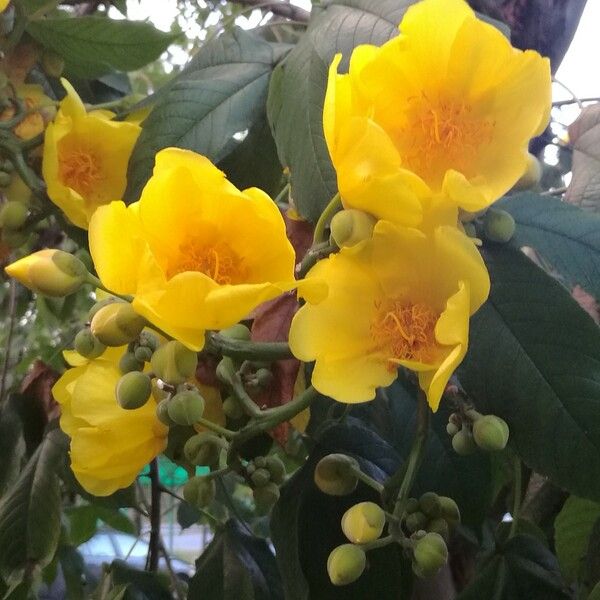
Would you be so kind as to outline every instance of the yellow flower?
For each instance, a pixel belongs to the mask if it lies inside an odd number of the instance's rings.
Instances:
[[[294,274],[294,251],[286,236],[284,221],[274,202],[262,191],[252,187],[240,193],[207,158],[189,151],[169,147],[157,154],[154,172],[143,191],[140,200],[127,207],[120,201],[98,209],[91,219],[89,234],[91,253],[99,276],[105,286],[115,293],[134,295],[133,308],[150,322],[194,350],[200,350],[204,344],[205,330],[229,327],[248,315],[259,304],[295,287]]]
[[[0,0],[0,12],[3,12],[8,6],[10,2],[10,0]]]
[[[320,262],[309,272],[308,278],[323,278],[329,283],[329,295],[318,304],[305,304],[294,317],[290,333],[290,346],[295,356],[304,361],[316,361],[311,383],[317,390],[341,402],[353,403],[373,400],[376,387],[392,384],[399,365],[417,371],[421,388],[425,391],[431,408],[436,411],[449,378],[467,351],[469,318],[485,300],[489,292],[489,277],[481,257],[472,242],[455,227],[443,226],[436,228],[429,237],[417,229],[399,227],[387,221],[378,221],[372,237]]]
[[[382,218],[410,226],[418,225],[421,218],[420,198],[430,198],[474,212],[486,207],[510,189],[524,171],[528,158],[527,148],[530,138],[541,133],[548,122],[551,105],[551,79],[549,61],[535,52],[515,50],[503,35],[491,25],[479,20],[463,0],[422,0],[408,9],[400,26],[401,34],[380,47],[365,45],[354,48],[348,74],[338,75],[339,54],[331,65],[324,109],[324,131],[330,154],[337,172],[339,190],[346,206],[359,208]]]
[[[155,417],[156,404],[152,397],[141,409],[125,410],[118,405],[115,394],[116,385],[121,376],[117,362],[127,348],[108,348],[101,357],[67,370],[54,386],[52,393],[61,406],[60,428],[71,437],[70,453],[72,469],[77,479],[88,492],[98,496],[105,496],[132,483],[142,468],[166,448],[168,428]]]
[[[137,124],[110,120],[114,115],[107,111],[93,111],[88,114],[81,100],[71,85],[63,78],[62,83],[68,93],[62,101],[54,122],[46,128],[42,170],[50,198],[76,226],[87,229],[89,219],[97,207],[121,198],[125,190],[128,160],[141,129]]]

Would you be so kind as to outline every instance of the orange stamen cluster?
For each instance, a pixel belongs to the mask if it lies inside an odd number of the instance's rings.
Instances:
[[[99,159],[92,150],[83,148],[77,148],[59,153],[59,177],[63,184],[71,188],[84,197],[89,197],[94,188],[101,179],[102,175],[101,165]]]

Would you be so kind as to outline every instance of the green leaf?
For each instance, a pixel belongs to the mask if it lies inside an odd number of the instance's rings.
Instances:
[[[600,503],[594,502],[587,499],[570,496],[557,516],[554,523],[555,535],[555,549],[563,573],[569,582],[579,579],[588,547],[589,538],[595,523],[600,517]]]
[[[600,330],[560,284],[535,265],[519,251],[501,245],[489,245],[484,254],[492,282],[490,298],[472,319],[468,353],[459,372],[460,383],[481,412],[495,414],[506,420],[510,428],[510,439],[521,457],[530,467],[576,495],[600,500],[600,392]]]
[[[0,502],[0,573],[8,582],[20,580],[25,574],[37,568],[42,568],[52,560],[59,540],[60,530],[61,501],[59,483],[56,471],[66,450],[64,435],[60,430],[53,430],[44,439],[28,463],[18,480]]]
[[[281,65],[275,71],[269,91],[268,114],[276,142],[281,163],[290,168],[293,195],[299,211],[306,219],[316,221],[327,203],[337,191],[336,178],[329,156],[324,138],[322,116],[328,69],[335,54],[341,52],[344,58],[340,70],[347,69],[349,56],[356,45],[367,43],[380,45],[398,34],[397,27],[411,0],[339,0],[326,3],[325,10],[315,11],[307,32]]]
[[[495,553],[482,568],[478,570],[474,579],[459,596],[457,600],[518,600],[567,600],[571,597],[561,577],[556,559],[545,546],[533,537],[525,535],[517,535],[503,545],[498,547]]]
[[[184,72],[168,89],[165,93],[159,94],[156,105],[146,120],[130,161],[128,175],[128,186],[125,196],[128,202],[137,200],[145,183],[151,174],[156,153],[166,147],[173,146],[191,150],[205,155],[217,164],[239,145],[232,136],[248,131],[263,117],[268,85],[273,68],[287,50],[288,46],[270,43],[255,35],[236,28],[205,45],[194,58]]]
[[[7,487],[14,479],[18,474],[19,468],[25,452],[25,444],[22,434],[22,425],[17,413],[9,403],[4,403],[0,408],[0,498]]]
[[[136,534],[136,528],[132,521],[123,513],[117,509],[103,506],[93,505],[83,505],[70,508],[66,512],[70,521],[70,534],[69,538],[70,542],[73,546],[78,546],[91,538],[96,533],[98,521],[102,521],[114,529],[131,534]]]
[[[579,284],[595,297],[600,299],[600,216],[582,210],[556,198],[546,197],[533,193],[523,193],[503,199],[496,205],[512,214],[517,224],[516,230],[511,244],[519,247],[528,246],[532,247],[562,275],[570,285]]]
[[[119,560],[114,560],[110,566],[110,571],[112,575],[112,581],[115,587],[109,594],[107,599],[115,600],[119,598],[125,598],[133,600],[172,600],[173,597],[169,590],[169,576],[165,573],[155,573],[143,571],[130,567],[126,562]],[[126,590],[121,586],[126,585]]]
[[[116,20],[95,16],[84,16],[80,17],[59,17],[30,21],[26,31],[37,41],[45,47],[52,50],[64,58],[67,72],[83,78],[92,79],[108,73],[112,70],[127,71],[138,69],[159,57],[179,35],[160,31],[149,23],[124,20]]]

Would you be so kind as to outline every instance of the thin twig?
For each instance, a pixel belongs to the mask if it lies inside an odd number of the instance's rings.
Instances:
[[[600,102],[600,97],[595,97],[575,98],[565,100],[561,100],[553,102],[553,107],[559,107],[572,104],[576,104],[592,102]]]
[[[572,96],[572,103],[576,103],[580,109],[583,109],[584,107],[582,102],[571,89],[562,82],[554,78],[553,81],[560,86]]]
[[[161,493],[159,479],[158,464],[155,458],[150,464],[151,497],[150,508],[150,523],[151,529],[147,562],[147,567],[149,571],[154,572],[158,570],[159,560],[160,541],[161,511],[160,505]]]
[[[0,405],[4,399],[4,396],[6,388],[6,382],[8,371],[12,341],[14,329],[14,325],[16,318],[16,281],[13,279],[10,280],[9,299],[9,308],[8,306],[9,317],[8,330],[5,344],[4,363],[2,368],[2,372],[0,380]]]

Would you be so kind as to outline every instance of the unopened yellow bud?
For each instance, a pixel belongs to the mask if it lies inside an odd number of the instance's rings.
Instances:
[[[99,341],[91,332],[88,328],[86,328],[78,332],[74,340],[74,349],[82,356],[89,359],[93,359],[101,356],[107,347]]]
[[[373,502],[362,502],[355,505],[346,511],[343,516],[341,522],[342,529],[347,538],[353,543],[358,544],[368,543],[377,539],[381,536],[385,523],[385,514],[382,508]]]
[[[216,486],[213,478],[199,476],[190,478],[183,488],[183,494],[185,501],[192,505],[199,508],[203,508],[209,505],[214,500],[216,493]]]
[[[21,202],[14,200],[16,201],[9,201],[4,204],[0,210],[0,226],[9,229],[19,229],[24,225],[29,213],[28,207]]]
[[[414,549],[414,572],[421,577],[427,577],[434,574],[447,562],[448,556],[448,552],[446,544],[442,536],[437,533],[430,532],[416,542]]]
[[[195,465],[202,466],[217,467],[221,451],[227,448],[227,442],[213,433],[207,432],[203,432],[190,437],[186,442],[183,450],[185,456],[189,462]]]
[[[515,222],[513,217],[506,211],[499,209],[490,208],[487,212],[484,219],[484,232],[487,239],[493,242],[504,243],[510,241],[515,231]]]
[[[361,547],[351,544],[344,544],[335,548],[329,555],[327,563],[327,569],[330,580],[333,584],[338,586],[350,584],[358,579],[362,574],[366,566],[366,555],[364,551]]]
[[[354,469],[359,469],[358,461],[344,454],[330,454],[319,461],[315,469],[314,476],[315,483],[320,490],[325,493],[330,495],[339,496],[347,495],[356,489],[358,483],[358,479],[354,473]]]
[[[76,292],[86,280],[87,270],[81,261],[69,253],[54,249],[45,249],[27,256],[7,266],[5,270],[8,275],[16,279],[33,291],[47,296],[62,297]]]
[[[338,247],[351,247],[366,239],[372,237],[373,230],[376,223],[376,219],[372,215],[356,209],[346,209],[335,214],[332,219],[330,227],[332,239]]]
[[[486,415],[474,421],[473,428],[473,438],[477,445],[484,450],[491,451],[499,451],[505,448],[509,438],[509,429],[507,423],[502,419],[494,415]]]
[[[165,382],[173,385],[177,385],[184,382],[195,374],[198,362],[198,357],[196,352],[190,350],[178,341],[169,341],[158,348],[152,356],[151,361],[152,370],[159,378]]]
[[[99,309],[92,319],[90,327],[93,334],[103,343],[108,346],[122,346],[132,341],[140,334],[146,323],[144,318],[136,313],[130,304],[126,302],[115,302],[107,305]]]
[[[535,187],[540,182],[542,175],[542,167],[540,161],[533,155],[529,152],[526,169],[524,173],[514,186],[512,190],[526,190]]]
[[[150,397],[151,393],[151,381],[149,376],[138,371],[132,371],[122,376],[119,380],[116,387],[116,395],[119,405],[123,408],[129,410],[134,410],[144,406]]]
[[[185,426],[197,423],[203,416],[205,405],[204,399],[197,390],[187,390],[178,393],[169,401],[168,408],[169,417],[177,424]]]
[[[95,315],[99,310],[105,306],[118,302],[124,302],[124,300],[113,296],[110,296],[100,301],[96,302],[89,310],[87,316],[88,321],[92,322],[91,321]]]

